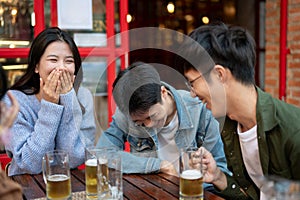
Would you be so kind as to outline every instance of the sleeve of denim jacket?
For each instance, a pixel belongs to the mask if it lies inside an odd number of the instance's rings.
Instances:
[[[148,173],[159,172],[160,168],[161,160],[157,158],[151,157],[143,157],[137,156],[131,153],[127,152],[124,151],[126,136],[125,132],[121,129],[118,126],[116,122],[116,117],[114,116],[109,128],[101,134],[101,135],[96,146],[99,147],[109,147],[113,146],[120,150],[119,154],[120,153],[122,157],[122,169],[123,173]]]
[[[203,106],[203,109],[200,118],[205,119],[205,123],[203,119],[200,123],[200,128],[201,130],[204,126],[205,128],[204,132],[203,144],[202,146],[206,148],[209,152],[210,151],[214,158],[218,167],[225,173],[231,175],[233,174],[228,170],[227,165],[223,144],[220,133],[219,128],[219,124],[217,120],[212,116],[212,113]]]

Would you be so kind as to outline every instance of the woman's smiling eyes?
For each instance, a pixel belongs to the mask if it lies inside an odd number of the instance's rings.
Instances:
[[[56,63],[58,59],[56,58],[48,58],[47,60],[53,63]]]
[[[70,58],[69,58],[65,60],[64,63],[69,64],[73,64],[75,62],[74,59]],[[51,58],[46,59],[52,63],[57,63],[59,59],[55,57]]]
[[[67,59],[65,62],[68,64],[70,64],[74,63],[74,59]]]

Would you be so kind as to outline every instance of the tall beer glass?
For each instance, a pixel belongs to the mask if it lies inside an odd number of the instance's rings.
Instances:
[[[47,152],[43,158],[43,177],[46,184],[46,189],[47,199],[50,200],[71,200],[71,182],[70,177],[69,158],[68,153],[64,151],[60,150],[55,150],[53,151]]]
[[[202,158],[201,152],[199,151],[197,147],[188,147],[180,150],[180,162],[179,160],[180,166],[180,199],[183,200],[203,200],[203,181],[201,160]]]
[[[104,154],[105,149],[98,148],[94,147],[87,147],[85,150],[85,168],[86,196],[87,199],[98,199],[97,182],[97,155],[101,155],[101,153]]]
[[[102,154],[98,156],[98,185],[99,199],[108,200],[123,200],[123,196],[122,175],[122,170],[121,157],[117,150],[115,149],[106,149],[105,154]]]

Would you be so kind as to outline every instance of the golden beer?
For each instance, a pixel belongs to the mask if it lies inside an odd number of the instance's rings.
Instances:
[[[203,178],[201,173],[199,170],[192,169],[183,171],[180,177],[180,197],[183,197],[180,199],[184,199],[184,197],[187,197],[187,200],[189,197],[193,197],[197,199],[203,199],[203,188],[202,186],[203,182]]]
[[[88,159],[85,163],[85,171],[86,189],[86,194],[89,196],[95,196],[93,197],[98,198],[97,195],[97,159]]]
[[[54,174],[56,175],[51,175],[48,177],[47,178],[47,184],[46,188],[47,194],[47,199],[56,200],[65,200],[70,198],[71,196],[71,186],[70,177],[66,176],[68,175],[60,174]]]

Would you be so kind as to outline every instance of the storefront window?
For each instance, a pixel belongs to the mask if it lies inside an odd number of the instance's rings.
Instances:
[[[57,0],[57,10],[58,26],[68,32],[74,39],[78,47],[102,47],[106,46],[106,27],[106,0],[88,0],[84,1],[78,0]],[[51,19],[50,0],[46,0],[44,5],[45,7],[45,22],[46,27],[52,26]],[[81,22],[82,18],[87,18],[91,20],[91,21],[88,20],[84,22]],[[84,8],[78,9],[79,4],[83,4]],[[76,16],[77,19],[72,18],[71,16]],[[90,26],[86,24],[92,24]],[[79,24],[81,26],[76,26]],[[91,10],[91,12],[88,11]]]
[[[17,48],[28,47],[30,44],[30,42],[33,38],[33,26],[32,22],[33,4],[33,0],[14,1],[9,0],[5,1],[1,1],[0,4],[0,48]]]

